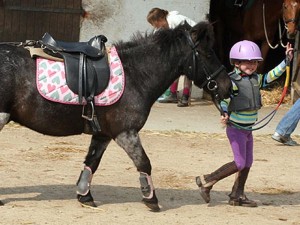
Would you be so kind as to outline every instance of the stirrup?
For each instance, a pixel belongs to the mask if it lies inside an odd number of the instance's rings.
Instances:
[[[90,117],[86,111],[85,110],[85,106],[87,105],[83,105],[82,114],[82,118],[87,119],[85,120],[89,121],[90,125],[91,126],[94,133],[97,133],[101,131],[101,128],[99,122],[95,113],[94,105],[93,101],[88,101],[88,105],[89,103],[91,107],[91,113]]]
[[[90,102],[87,102],[87,104],[90,104],[91,108],[91,114],[89,117],[87,114],[85,108],[86,105],[83,105],[82,112],[82,118],[83,118],[89,121],[92,121],[94,117],[95,112],[94,107],[94,105],[92,101],[88,101]]]

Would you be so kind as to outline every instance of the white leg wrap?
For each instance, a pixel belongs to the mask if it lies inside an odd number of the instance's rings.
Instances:
[[[85,166],[83,171],[81,173],[79,179],[77,183],[77,194],[79,194],[83,196],[87,195],[90,189],[92,177],[92,172],[90,168]]]
[[[0,113],[0,130],[2,130],[2,129],[9,120],[10,114],[6,113],[2,113],[4,112]]]
[[[140,180],[141,188],[143,196],[143,198],[149,199],[153,198],[153,193],[155,189],[154,188],[151,176],[148,175],[148,174],[141,172],[140,173]]]

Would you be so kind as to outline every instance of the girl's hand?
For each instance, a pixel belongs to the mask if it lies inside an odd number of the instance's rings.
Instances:
[[[220,121],[222,124],[226,126],[228,121],[229,117],[227,113],[224,113],[224,116],[221,116]]]
[[[292,45],[288,42],[286,46],[286,49],[285,53],[286,55],[289,59],[291,61],[293,57],[293,50]]]

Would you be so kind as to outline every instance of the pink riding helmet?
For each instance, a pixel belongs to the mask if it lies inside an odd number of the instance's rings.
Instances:
[[[233,59],[240,60],[254,60],[261,61],[263,60],[262,55],[260,49],[257,44],[251,41],[243,40],[234,44],[230,51],[229,57],[231,62],[231,64]]]

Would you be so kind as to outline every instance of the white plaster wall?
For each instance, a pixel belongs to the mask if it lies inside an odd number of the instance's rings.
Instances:
[[[209,0],[130,0],[82,0],[82,6],[86,13],[85,17],[81,20],[80,41],[87,41],[92,37],[100,34],[105,35],[108,39],[107,45],[120,40],[126,41],[130,39],[130,37],[138,31],[139,32],[144,33],[153,29],[146,19],[147,15],[151,8],[158,7],[171,11],[175,10],[197,22],[205,20],[209,7]],[[191,94],[193,98],[202,98],[203,92],[197,87],[193,85]],[[181,88],[183,79],[181,77],[179,86],[180,94],[182,90]]]
[[[205,17],[208,12],[209,4],[209,0],[188,0],[184,1],[180,0],[82,0],[82,5],[87,14],[82,20],[80,35],[80,40],[85,41],[96,35],[101,34],[105,35],[108,39],[109,42],[114,42],[120,40],[128,40],[132,35],[138,31],[142,32],[142,33],[153,28],[147,23],[146,17],[150,9],[157,7],[165,9],[169,11],[176,10],[182,14],[198,22],[205,19]]]

